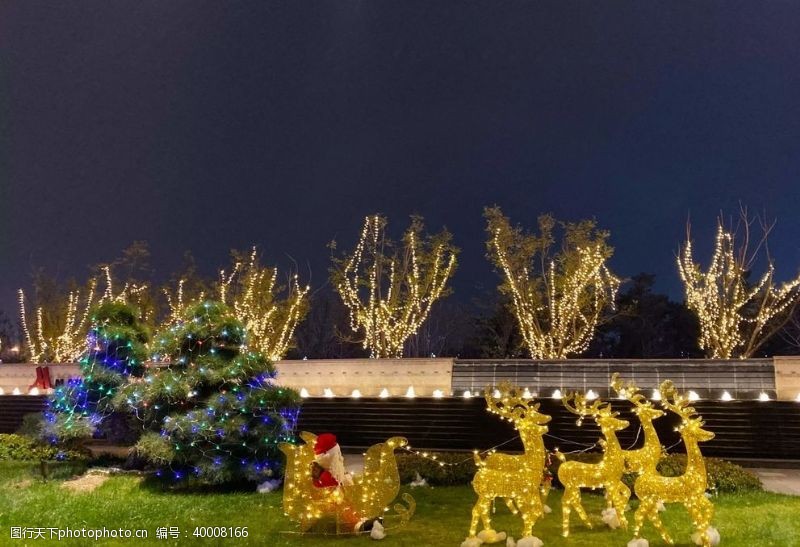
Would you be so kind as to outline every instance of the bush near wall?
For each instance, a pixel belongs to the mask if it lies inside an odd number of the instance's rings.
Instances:
[[[0,461],[6,460],[29,461],[54,460],[69,460],[82,461],[87,459],[90,454],[73,450],[63,450],[58,447],[46,445],[35,440],[27,436],[15,434],[0,434]]]
[[[429,453],[436,456],[437,462],[412,454],[396,454],[401,483],[409,483],[415,479],[418,472],[431,486],[447,486],[468,484],[472,481],[476,468],[471,453],[457,452]],[[706,458],[709,490],[720,492],[743,492],[764,490],[760,479],[753,473],[733,463],[715,458]],[[686,462],[686,456],[682,454],[671,454],[662,458],[658,466],[659,472],[665,476],[677,476],[684,473]],[[592,463],[596,463],[602,456],[598,453],[567,454],[567,459]],[[548,467],[553,476],[553,485],[561,487],[557,477],[558,468],[561,462],[553,456]],[[636,475],[631,473],[623,475],[623,480],[632,490]],[[438,461],[444,462],[446,466],[440,466]]]

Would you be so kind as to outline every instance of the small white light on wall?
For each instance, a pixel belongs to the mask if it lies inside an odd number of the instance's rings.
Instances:
[[[301,388],[300,393],[301,398],[306,398],[310,397],[309,393],[306,388]]]
[[[557,390],[554,390],[551,396],[551,398],[556,399],[561,399],[562,397],[562,393],[559,389],[555,389]]]
[[[357,399],[362,397],[360,390],[356,389],[354,389],[351,394],[351,397]]]
[[[700,398],[698,394],[695,391],[691,390],[690,390],[688,394],[688,397],[689,401],[698,401]]]
[[[383,388],[380,393],[379,396],[379,398],[384,399],[386,399],[390,397],[390,394],[387,388]]]
[[[800,403],[800,394],[799,392],[795,400],[796,402]]]
[[[472,394],[470,390],[465,390],[463,393],[463,397],[466,399],[468,399],[472,397]]]
[[[733,398],[730,393],[727,390],[723,392],[720,399],[723,401],[729,401],[733,400]]]
[[[437,399],[439,399],[443,398],[444,394],[442,390],[441,390],[438,389],[433,391],[433,397]]]
[[[4,395],[5,393],[4,389],[0,387],[0,395]]]
[[[526,387],[523,392],[522,397],[525,399],[529,399],[533,398],[533,396],[527,387]]]
[[[655,401],[660,401],[661,399],[661,394],[659,389],[652,389],[651,399]]]
[[[413,386],[409,386],[406,392],[405,397],[408,398],[415,398],[416,396]]]
[[[585,395],[586,399],[590,401],[593,400],[597,399],[598,395],[596,392],[590,389]]]
[[[39,395],[40,393],[40,391],[38,387],[34,387],[30,389],[28,393],[30,395]]]
[[[13,395],[21,395],[21,392],[19,388],[17,387],[15,387],[12,392]]]
[[[499,389],[495,389],[492,394],[493,398],[498,399],[499,399],[503,396],[502,395]]]
[[[761,392],[759,395],[758,400],[762,402],[767,402],[771,400],[769,396],[766,392]]]
[[[334,398],[335,396],[334,392],[329,388],[325,388],[324,391],[324,397],[329,398]]]

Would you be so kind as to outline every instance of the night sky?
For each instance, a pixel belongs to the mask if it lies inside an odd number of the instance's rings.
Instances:
[[[227,262],[229,248],[259,244],[269,262],[287,267],[293,258],[314,287],[326,282],[329,239],[352,245],[365,213],[384,212],[399,232],[410,213],[421,213],[431,228],[448,227],[463,250],[454,295],[464,299],[494,286],[496,279],[484,257],[483,206],[498,203],[513,220],[532,225],[540,211],[573,220],[592,216],[612,232],[614,270],[625,277],[644,270],[658,274],[658,289],[681,298],[674,258],[689,214],[705,259],[718,210],[735,211],[740,201],[779,220],[770,245],[782,279],[798,270],[800,257],[800,2],[364,2],[339,0],[330,2],[44,2],[5,0],[0,8],[0,309],[14,313],[16,287],[29,283],[31,268],[41,266],[60,277],[85,276],[87,265],[113,258],[134,239],[149,241],[159,281],[179,266],[182,250],[191,249],[206,274]]]

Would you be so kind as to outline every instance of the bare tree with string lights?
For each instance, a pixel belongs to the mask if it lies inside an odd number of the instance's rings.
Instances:
[[[606,264],[614,249],[608,245],[609,232],[597,229],[595,220],[586,220],[576,223],[557,222],[551,215],[541,215],[538,219],[538,233],[527,233],[520,225],[514,227],[498,206],[485,209],[488,256],[504,278],[498,289],[509,298],[525,343],[534,359],[564,359],[581,353],[586,350],[607,310],[613,307],[620,280],[610,272]],[[560,249],[556,248],[556,236],[559,229],[563,232]]]
[[[339,258],[333,256],[332,281],[349,312],[351,330],[360,335],[362,345],[375,358],[402,357],[405,342],[415,334],[429,315],[433,303],[450,292],[446,284],[456,269],[458,249],[452,244],[452,235],[445,229],[434,235],[424,234],[423,218],[412,215],[410,225],[404,233],[401,244],[395,243],[386,236],[387,219],[379,214],[365,217],[361,235],[354,251]],[[335,250],[335,241],[330,247]]]
[[[709,357],[725,359],[751,357],[765,342],[782,329],[791,318],[800,301],[800,274],[777,287],[774,277],[775,270],[767,243],[768,237],[775,224],[769,223],[761,216],[752,216],[742,207],[734,226],[732,221],[727,228],[722,215],[718,218],[714,250],[708,269],[704,270],[694,259],[690,227],[687,223],[686,241],[677,259],[678,268],[685,290],[687,306],[698,316],[701,331],[699,343]],[[752,282],[751,276],[760,259],[765,260],[765,272]],[[755,225],[759,233],[757,238],[753,237]]]

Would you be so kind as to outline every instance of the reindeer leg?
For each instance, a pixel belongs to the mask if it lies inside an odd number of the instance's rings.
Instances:
[[[565,485],[565,490],[562,499],[562,536],[566,538],[569,536],[570,526],[570,516],[573,493],[573,487]]]
[[[476,536],[477,532],[477,528],[479,521],[481,517],[481,513],[482,507],[489,504],[484,504],[484,498],[480,496],[472,510],[472,515],[470,529],[470,537]]]
[[[587,528],[592,529],[593,527],[585,510],[582,505],[580,488],[576,488],[576,492],[575,501],[573,504],[575,510]]]
[[[665,543],[673,546],[674,542],[668,533],[660,518],[657,506],[658,504],[658,500],[654,498],[648,498],[649,503],[646,514],[648,518],[660,534]]]
[[[711,511],[713,513],[713,506],[709,500],[703,496],[691,510],[689,505],[686,505],[692,519],[698,525],[696,530],[699,534],[702,542],[702,547],[710,547],[711,544],[707,532],[710,522]]]
[[[519,510],[516,504],[515,506],[515,502],[516,501],[511,498],[504,498],[505,503],[511,512],[512,514],[517,515],[519,511]]]
[[[627,529],[628,525],[627,519],[625,516],[625,511],[631,494],[630,489],[622,482],[620,481],[613,485],[613,489],[611,492],[611,498],[619,520],[622,527]]]
[[[475,536],[477,533],[477,526],[479,521],[481,519],[484,529],[491,529],[491,516],[490,518],[491,504],[492,500],[489,498],[481,496],[473,508],[472,513],[472,519],[470,529],[470,536]]]
[[[533,528],[537,520],[542,516],[543,512],[542,502],[538,495],[536,495],[524,504],[522,511],[523,524],[522,537],[525,537],[533,535]]]

